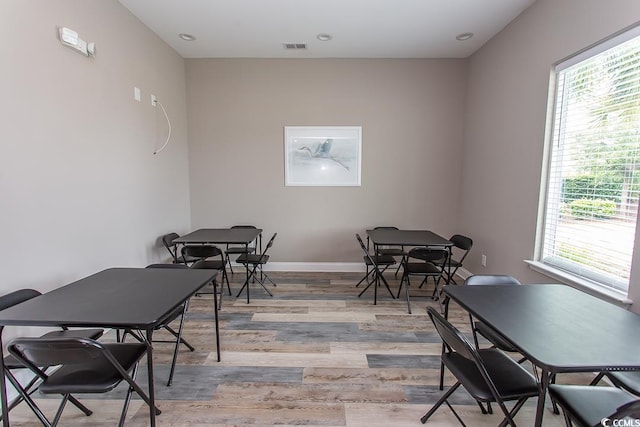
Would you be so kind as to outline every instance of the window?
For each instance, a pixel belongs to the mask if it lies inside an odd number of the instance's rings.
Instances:
[[[640,31],[637,27],[618,35],[557,65],[554,75],[556,80],[546,186],[542,199],[544,204],[537,260],[554,269],[558,269],[591,283],[626,295],[629,283],[640,190]]]

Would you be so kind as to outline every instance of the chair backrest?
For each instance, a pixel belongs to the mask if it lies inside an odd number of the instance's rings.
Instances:
[[[375,265],[375,263],[370,254],[361,237],[357,232],[355,236],[360,245],[360,246],[363,251],[365,255],[369,260],[371,264],[371,265]]]
[[[407,258],[413,258],[428,262],[436,261],[446,263],[449,255],[448,251],[444,249],[440,249],[425,247],[417,247],[411,249],[407,254]]]
[[[277,233],[274,233],[268,242],[261,254],[259,259],[262,264],[264,258],[266,255],[268,251],[273,245],[273,243],[277,235]]]
[[[379,255],[371,255],[369,251],[365,245],[361,237],[357,232],[355,235],[358,242],[368,261],[369,265],[371,265],[374,269],[378,270],[378,259]]]
[[[19,289],[21,290],[14,291],[0,297],[0,311],[11,307],[18,304],[36,297],[42,295],[39,291],[31,289]]]
[[[445,353],[445,347],[449,352],[453,352],[473,362],[493,395],[495,401],[500,401],[500,396],[496,386],[489,375],[478,352],[466,336],[462,333],[446,319],[433,307],[427,307],[427,312],[443,342],[443,357]]]
[[[520,285],[520,282],[515,278],[511,276],[507,275],[474,275],[469,277],[465,280],[464,285],[472,286],[479,285]]]
[[[473,240],[469,237],[458,234],[454,234],[449,240],[453,243],[454,247],[458,249],[461,253],[456,254],[458,264],[458,268],[461,265],[469,253],[473,245]]]
[[[355,236],[360,245],[360,246],[364,252],[368,255],[370,255],[369,254],[365,245],[361,237],[357,232],[355,235]]]
[[[399,230],[399,228],[394,226],[377,226],[372,229],[376,230]],[[370,240],[368,234],[367,236],[367,248],[371,247],[370,246]]]
[[[210,257],[219,256],[223,257],[223,253],[217,246],[211,245],[194,245],[190,246],[188,245],[182,247],[181,252],[183,257],[189,257],[194,258],[205,259]]]
[[[8,351],[20,361],[34,370],[34,372],[38,372],[37,367],[43,366],[70,365],[84,363],[91,359],[104,359],[111,355],[102,344],[92,339],[73,337],[62,337],[47,338],[41,337],[39,338],[17,338],[9,342],[7,346]]]
[[[41,295],[41,292],[31,289],[22,289],[7,294],[0,297],[0,310],[4,310],[20,303]]]
[[[180,236],[177,233],[173,232],[174,233],[169,233],[162,236],[161,237],[162,242],[164,246],[171,255],[173,259],[176,264],[178,261],[177,254],[173,246],[173,241]]]
[[[441,315],[439,312],[432,307],[427,307],[427,312],[443,342],[450,350],[470,360],[475,362],[479,357],[475,349],[464,335]]]
[[[453,243],[455,247],[464,251],[469,251],[473,245],[473,241],[471,238],[458,234],[454,234],[456,235],[451,236],[449,240]]]

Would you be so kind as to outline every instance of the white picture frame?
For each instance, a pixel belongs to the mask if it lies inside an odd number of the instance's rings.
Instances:
[[[362,126],[284,126],[285,179],[285,186],[361,186]]]

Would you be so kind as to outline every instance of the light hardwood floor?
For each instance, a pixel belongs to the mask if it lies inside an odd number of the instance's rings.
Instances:
[[[237,299],[226,294],[220,311],[222,362],[216,362],[211,295],[192,298],[184,330],[184,337],[197,348],[194,352],[181,348],[173,385],[166,387],[172,348],[170,344],[154,344],[157,403],[163,412],[157,419],[157,426],[262,426],[285,425],[328,426],[419,426],[421,417],[442,394],[438,387],[440,341],[425,312],[426,305],[438,305],[430,298],[432,286],[422,290],[412,288],[412,315],[407,314],[405,298],[392,299],[384,288],[379,289],[378,304],[374,306],[372,288],[358,299],[359,288],[353,288],[362,275],[351,273],[270,273],[278,287],[268,287],[275,297],[270,298],[256,285],[251,288],[252,303],[247,304],[244,295]],[[66,408],[60,426],[116,426],[124,390],[118,389],[103,397],[79,396],[95,413],[87,418],[71,405]],[[460,388],[451,399],[468,426],[496,426],[501,419],[500,414],[482,415],[473,400]],[[138,399],[134,399],[129,410],[127,426],[148,426],[148,408]],[[26,405],[22,404],[11,412],[12,426],[40,426]],[[457,422],[447,407],[443,405],[426,425],[431,426],[456,426]],[[468,333],[469,327],[467,314],[453,304],[450,318],[456,326]],[[531,426],[536,402],[533,398],[515,419],[520,425]],[[59,398],[46,398],[36,393],[37,402],[51,419]],[[544,426],[563,426],[562,417],[553,415],[547,408]],[[561,377],[562,382],[588,383],[590,376]],[[244,275],[238,272],[232,277],[232,290],[237,292]],[[388,277],[393,290],[397,291],[398,283],[391,272]],[[141,368],[138,380],[145,385],[145,369]],[[452,385],[452,378],[447,374],[446,383]]]

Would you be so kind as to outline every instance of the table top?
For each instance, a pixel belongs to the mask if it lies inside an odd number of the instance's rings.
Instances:
[[[216,229],[210,228],[199,229],[178,238],[174,239],[174,243],[179,244],[202,243],[200,244],[213,243],[247,244],[258,238],[257,237],[262,233],[262,229],[236,228],[218,228]]]
[[[417,246],[433,246],[450,247],[454,244],[446,239],[431,231],[425,230],[403,230],[381,229],[374,229],[365,231],[374,244],[381,245],[394,245]]]
[[[47,326],[65,325],[70,326],[130,327],[140,329],[154,328],[166,315],[185,301],[199,289],[213,279],[217,271],[211,270],[123,268],[111,268],[97,273],[7,309],[0,311],[0,325]]]
[[[551,372],[569,372],[626,369],[640,369],[640,316],[569,286],[556,284],[513,286],[504,285],[482,286],[443,286],[444,292],[473,315],[498,331],[536,365]]]

